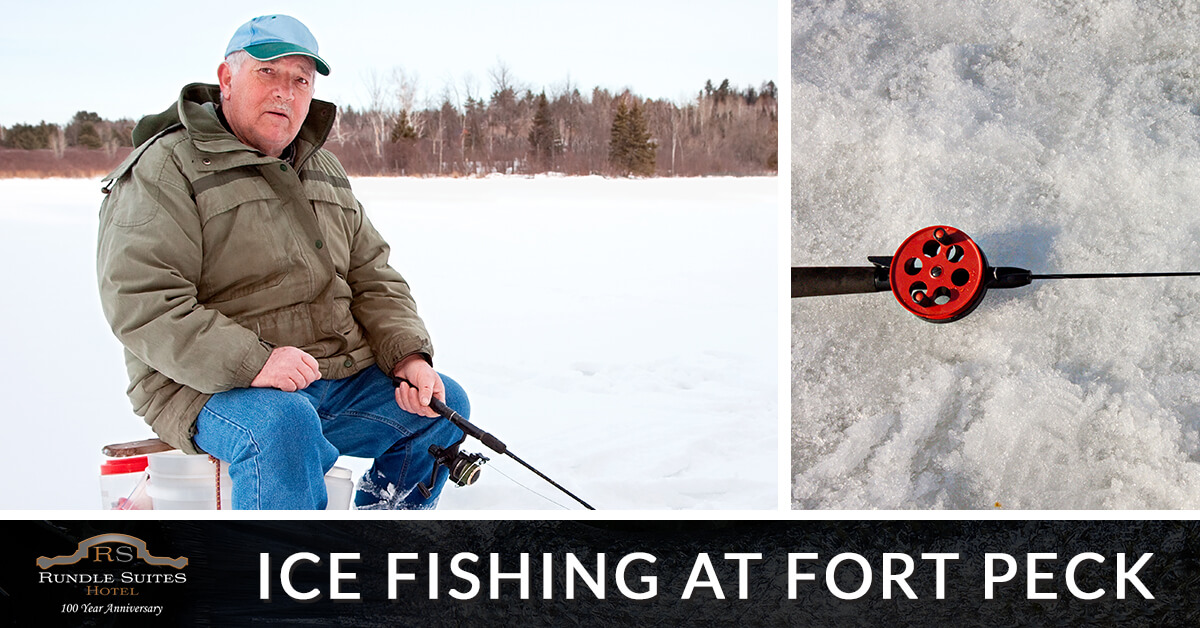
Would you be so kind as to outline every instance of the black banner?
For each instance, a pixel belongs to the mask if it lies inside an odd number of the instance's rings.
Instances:
[[[962,625],[1197,625],[1200,621],[1200,526],[1189,521],[370,521],[7,521],[2,524],[10,543],[0,566],[0,611],[11,625],[123,626],[128,625],[194,625],[231,626],[305,623],[367,626],[514,625],[930,625],[950,621]]]

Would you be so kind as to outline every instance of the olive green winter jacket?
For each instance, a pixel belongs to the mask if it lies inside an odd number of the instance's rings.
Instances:
[[[297,346],[317,359],[323,379],[347,377],[373,364],[388,372],[407,355],[422,354],[431,359],[432,346],[404,279],[388,265],[389,247],[368,220],[337,158],[320,148],[333,124],[336,108],[316,99],[294,143],[292,163],[264,155],[243,144],[224,127],[218,114],[219,90],[216,85],[192,84],[183,89],[176,107],[140,121],[134,135],[139,148],[107,178],[109,192],[101,205],[97,261],[98,282],[105,316],[124,347],[133,407],[164,441],[189,453],[199,452],[192,440],[196,416],[211,394],[250,385],[275,346]]]

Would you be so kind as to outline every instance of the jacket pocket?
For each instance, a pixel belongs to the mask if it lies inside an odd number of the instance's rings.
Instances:
[[[361,222],[357,201],[345,180],[334,177],[325,177],[317,178],[306,172],[309,178],[305,181],[304,190],[316,213],[322,232],[326,234],[330,257],[337,272],[344,277],[348,271],[350,260],[350,248]]]
[[[198,288],[198,300],[208,303],[231,301],[282,284],[288,274],[287,242],[292,236],[291,222],[285,214],[283,204],[265,181],[255,176],[229,176],[242,171],[235,170],[209,176],[227,178],[206,189],[197,189],[196,199],[201,225],[204,250],[202,273]]]

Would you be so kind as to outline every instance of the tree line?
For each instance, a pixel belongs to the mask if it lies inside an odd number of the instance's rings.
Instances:
[[[662,176],[737,175],[773,174],[777,169],[778,93],[773,81],[756,88],[737,89],[726,80],[715,86],[710,80],[692,101],[683,104],[642,98],[628,91],[615,94],[597,87],[586,95],[570,85],[551,94],[516,88],[504,72],[493,76],[494,90],[486,98],[468,94],[459,107],[450,93],[443,94],[438,105],[419,107],[412,103],[413,87],[401,73],[380,87],[366,110],[344,109],[339,116],[329,146],[349,170],[371,175],[468,175],[544,173]]]
[[[757,87],[735,88],[727,79],[716,86],[710,81],[687,103],[640,98],[627,90],[616,94],[597,87],[586,94],[568,84],[549,93],[519,87],[503,65],[491,74],[493,89],[487,97],[468,92],[461,99],[448,87],[434,105],[416,105],[416,84],[397,69],[389,79],[368,78],[369,105],[359,111],[349,106],[340,110],[326,147],[336,154],[351,175],[467,176],[556,172],[571,175],[648,176],[759,175],[777,171],[778,95],[773,81]],[[58,159],[85,151],[104,151],[117,162],[131,145],[132,120],[105,121],[93,112],[80,111],[65,125],[41,123],[0,127],[0,146],[11,149],[51,151]]]
[[[19,123],[7,128],[0,125],[0,147],[28,150],[47,149],[61,157],[67,147],[80,147],[91,150],[104,150],[111,155],[123,147],[132,147],[132,130],[135,122],[127,119],[112,121],[103,120],[97,113],[80,110],[66,125],[50,124],[43,121],[36,125]]]

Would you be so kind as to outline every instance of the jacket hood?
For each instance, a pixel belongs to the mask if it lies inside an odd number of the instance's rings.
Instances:
[[[192,83],[182,89],[177,103],[160,113],[144,117],[138,121],[132,133],[133,145],[138,146],[172,127],[182,124],[197,142],[225,143],[231,141],[241,147],[245,146],[221,124],[216,108],[220,101],[220,89],[216,84]],[[295,138],[318,148],[324,143],[333,125],[336,115],[336,106],[328,102],[313,98],[307,116]]]

